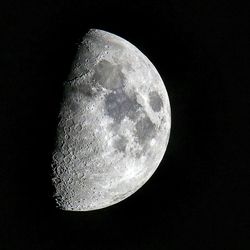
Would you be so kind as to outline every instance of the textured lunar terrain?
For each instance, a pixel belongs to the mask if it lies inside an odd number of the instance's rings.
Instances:
[[[84,37],[79,47],[68,79],[64,84],[64,98],[61,104],[55,149],[53,153],[52,161],[53,183],[55,190],[54,196],[58,207],[64,210],[85,211],[103,208],[114,204],[123,200],[138,190],[152,175],[162,160],[168,143],[171,123],[169,98],[162,79],[153,65],[146,56],[130,43],[122,38],[104,31],[91,29]]]

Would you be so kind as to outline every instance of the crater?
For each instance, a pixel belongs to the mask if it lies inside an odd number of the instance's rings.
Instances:
[[[82,61],[86,60],[85,61],[90,59],[93,64],[93,56],[91,52],[88,47],[89,46],[84,45],[80,47],[79,47],[75,58],[71,67],[71,70],[68,76],[68,81],[71,81],[80,77],[88,72],[89,70],[87,67],[86,63],[82,63]]]
[[[163,105],[163,102],[161,98],[158,93],[159,92],[154,91],[149,93],[150,105],[152,109],[156,112],[159,112],[161,109]]]
[[[123,73],[121,71],[121,66],[119,65],[114,65],[108,61],[106,60],[102,60],[97,64],[95,68],[95,72],[93,76],[93,79],[105,88],[108,89],[115,89],[120,88],[124,85],[125,77]]]
[[[105,99],[105,106],[108,116],[112,117],[116,122],[120,123],[124,118],[126,116],[130,117],[131,119],[136,116],[135,115],[140,106],[141,105],[137,103],[136,98],[130,98],[130,97],[126,95],[125,91],[121,88],[107,95]]]
[[[77,112],[78,108],[79,110],[79,105],[71,96],[69,99],[68,97],[65,101],[65,106],[66,106],[73,112]]]

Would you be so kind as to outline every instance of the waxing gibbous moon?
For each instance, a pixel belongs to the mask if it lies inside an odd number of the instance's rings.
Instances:
[[[166,150],[169,138],[171,121],[170,106],[167,91],[159,74],[148,58],[133,45],[124,39],[108,32],[92,28],[84,37],[79,47],[72,65],[72,69],[68,79],[64,84],[64,97],[60,109],[56,143],[52,159],[52,181],[55,188],[54,195],[58,208],[65,210],[80,211],[86,211],[104,208],[119,202],[136,192],[154,173],[161,161]]]

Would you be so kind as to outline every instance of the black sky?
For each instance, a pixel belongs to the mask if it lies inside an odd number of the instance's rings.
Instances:
[[[250,221],[249,118],[250,82],[249,70],[250,48],[249,6],[223,1],[182,1],[178,0],[160,1],[99,1],[95,0],[21,1],[10,0],[0,3],[0,63],[0,110],[1,114],[0,133],[0,250],[20,250],[75,249],[94,250],[138,250],[215,249],[250,250]],[[56,210],[50,195],[52,191],[49,176],[51,156],[59,106],[62,94],[62,84],[70,70],[70,65],[76,49],[76,45],[90,28],[99,28],[116,34],[126,39],[138,47],[154,64],[165,82],[169,95],[172,111],[172,126],[169,146],[162,162],[155,174],[139,191],[121,203],[102,210],[85,213],[64,212]]]

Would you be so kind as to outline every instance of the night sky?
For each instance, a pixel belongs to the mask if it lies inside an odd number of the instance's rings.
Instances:
[[[183,1],[177,0],[155,1],[103,1],[91,0],[24,1],[11,0],[0,3],[0,64],[0,112],[1,116],[0,133],[0,250],[54,250],[58,249],[77,250],[179,250],[191,249],[250,250],[250,172],[249,151],[250,128],[248,123],[250,111],[250,32],[249,7],[226,1]],[[100,210],[89,212],[67,212],[57,210],[51,197],[53,190],[50,179],[51,152],[53,148],[57,123],[57,117],[62,96],[62,83],[67,78],[77,47],[83,36],[91,28],[102,29],[123,37],[139,48],[152,62],[159,72],[166,86],[169,96],[172,114],[172,125],[169,144],[165,155],[158,169],[149,181],[138,191],[127,199],[113,206]]]

